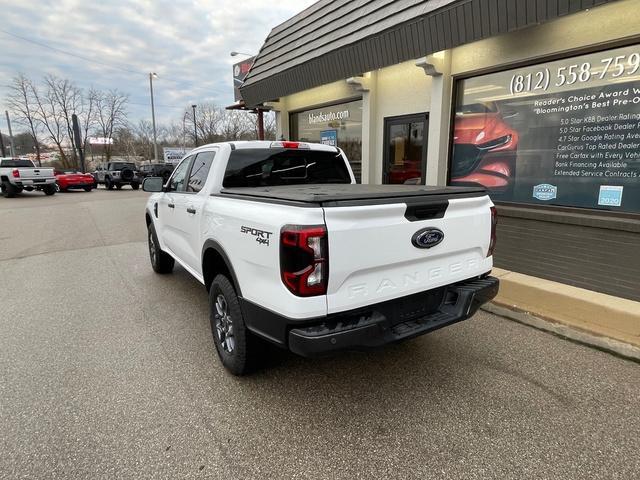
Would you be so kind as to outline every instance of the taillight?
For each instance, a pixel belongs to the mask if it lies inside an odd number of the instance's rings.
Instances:
[[[273,148],[298,149],[310,149],[310,146],[307,144],[302,142],[288,141],[275,141],[270,143],[270,147]]]
[[[326,294],[328,279],[328,252],[327,231],[325,226],[308,226],[286,225],[281,229],[280,240],[280,255],[281,277],[284,284],[294,295],[304,297],[322,295]]]
[[[12,174],[13,177],[16,178],[20,178],[20,173],[18,169],[16,168],[17,169],[13,169]]]
[[[495,206],[491,206],[491,233],[490,242],[487,254],[487,258],[488,257],[492,256],[496,245],[496,237],[497,215],[497,211]]]

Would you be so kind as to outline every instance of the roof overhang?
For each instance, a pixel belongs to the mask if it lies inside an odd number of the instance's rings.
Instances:
[[[272,30],[255,60],[252,68],[240,89],[246,105],[252,106],[284,96],[333,82],[479,40],[522,29],[616,0],[344,0],[321,0],[309,8]]]
[[[248,107],[244,101],[241,100],[233,104],[225,107],[226,110],[232,110],[249,111],[253,113],[257,113],[259,111],[268,111],[272,110],[272,107],[259,104],[252,107]]]

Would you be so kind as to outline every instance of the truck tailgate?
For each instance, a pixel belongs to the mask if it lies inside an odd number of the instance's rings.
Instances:
[[[19,174],[19,178],[22,180],[35,180],[52,178],[54,177],[54,173],[53,169],[49,168],[18,168]]]
[[[369,201],[362,205],[324,207],[324,212],[329,242],[329,279],[327,295],[328,313],[335,313],[389,300],[454,283],[486,273],[492,269],[492,259],[487,257],[491,233],[490,198],[483,194],[457,196],[454,194],[406,198],[406,202],[395,200],[391,203],[383,201],[376,204]],[[420,248],[414,245],[413,239],[417,232],[426,228],[439,229],[444,235],[441,242],[429,248]]]

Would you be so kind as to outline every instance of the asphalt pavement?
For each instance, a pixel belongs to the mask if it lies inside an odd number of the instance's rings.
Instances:
[[[172,275],[162,276],[152,273],[147,253],[143,209],[147,194],[125,188],[120,191],[71,192],[47,197],[37,192],[0,200],[0,479],[222,478],[233,479],[466,479],[507,478],[546,479],[631,479],[640,478],[640,365],[483,312],[472,319],[405,343],[366,353],[348,353],[321,360],[308,360],[275,349],[269,352],[261,369],[249,377],[237,378],[227,374],[218,361],[210,333],[206,290],[178,266]]]

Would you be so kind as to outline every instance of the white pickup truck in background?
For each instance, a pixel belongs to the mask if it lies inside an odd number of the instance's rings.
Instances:
[[[370,348],[411,338],[468,318],[497,294],[498,280],[490,276],[495,238],[495,208],[483,188],[406,185],[357,185],[344,153],[335,147],[296,142],[234,142],[200,146],[180,162],[166,184],[158,177],[145,178],[143,189],[153,192],[145,208],[150,257],[153,269],[159,273],[172,272],[175,260],[209,289],[210,317],[215,346],[224,366],[237,375],[246,373],[256,358],[258,340],[266,340],[304,356],[314,356],[340,350]]]
[[[31,160],[11,158],[0,158],[0,187],[3,195],[8,198],[11,198],[24,190],[29,191],[38,190],[42,191],[47,195],[53,195],[56,191],[56,180],[53,168],[37,168]]]

